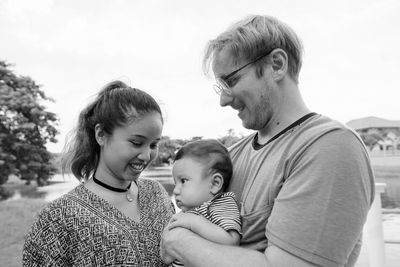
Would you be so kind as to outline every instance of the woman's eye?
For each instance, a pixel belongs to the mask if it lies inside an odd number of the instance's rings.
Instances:
[[[135,141],[131,141],[129,142],[135,146],[140,146],[143,144],[140,142]]]

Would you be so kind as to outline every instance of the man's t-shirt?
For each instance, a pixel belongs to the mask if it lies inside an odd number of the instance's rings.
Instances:
[[[368,154],[361,140],[355,132],[343,125],[324,116],[315,114],[303,118],[277,135],[272,141],[264,145],[257,145],[254,141],[256,134],[251,135],[231,147],[230,152],[234,167],[233,179],[228,189],[236,194],[241,211],[243,236],[241,242],[241,246],[264,252],[269,244],[273,244],[284,250],[305,260],[323,266],[353,266],[360,251],[362,228],[374,196],[374,178]]]

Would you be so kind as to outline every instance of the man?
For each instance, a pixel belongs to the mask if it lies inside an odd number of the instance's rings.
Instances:
[[[179,228],[164,233],[162,244],[164,261],[169,262],[176,257],[188,266],[354,266],[360,250],[362,229],[374,195],[374,178],[367,151],[357,134],[343,125],[324,116],[311,112],[304,103],[298,87],[298,78],[302,60],[302,45],[293,30],[275,18],[266,16],[252,16],[241,21],[208,43],[204,61],[206,67],[211,65],[217,83],[214,88],[220,96],[220,106],[230,106],[237,111],[244,127],[257,131],[229,148],[235,170],[229,190],[234,192],[240,205],[243,227],[243,236],[239,247],[229,247],[204,240],[187,229]]]

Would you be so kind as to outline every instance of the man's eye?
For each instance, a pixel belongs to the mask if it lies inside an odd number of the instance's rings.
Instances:
[[[237,77],[232,77],[225,81],[227,85],[231,88],[235,86],[237,83],[239,79],[239,77],[235,76]]]

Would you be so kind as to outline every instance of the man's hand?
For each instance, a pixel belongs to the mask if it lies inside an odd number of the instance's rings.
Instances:
[[[179,227],[169,230],[167,226],[163,232],[163,233],[160,246],[160,255],[164,263],[168,264],[172,263],[175,259],[182,260],[180,259],[179,259],[177,254],[174,253],[174,250],[173,245],[179,243],[179,242],[183,236],[191,232],[183,228]]]
[[[186,213],[183,212],[173,215],[167,227],[169,231],[170,230],[171,230],[178,227],[182,227],[188,229],[188,230],[192,230],[193,228],[194,222],[195,224],[197,220],[201,220],[201,216],[196,215],[191,213]]]

